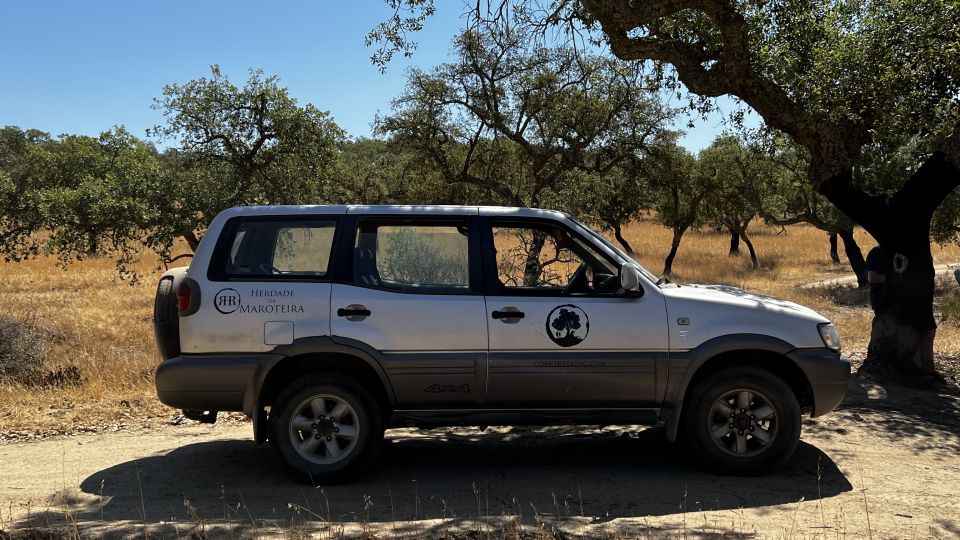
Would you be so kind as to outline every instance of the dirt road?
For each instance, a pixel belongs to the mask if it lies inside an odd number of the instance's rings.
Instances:
[[[13,530],[38,525],[60,527],[76,522],[79,530],[143,536],[143,527],[152,536],[171,537],[202,525],[208,532],[324,530],[323,520],[352,524],[346,531],[425,532],[430,535],[457,527],[477,527],[477,516],[494,529],[504,516],[520,516],[526,524],[558,528],[570,534],[592,536],[602,531],[654,535],[709,535],[723,532],[776,537],[960,537],[960,399],[955,392],[933,394],[881,387],[865,380],[855,380],[841,412],[805,423],[801,448],[781,473],[757,478],[720,477],[693,468],[685,451],[666,442],[660,429],[539,429],[391,431],[375,467],[365,477],[349,484],[314,488],[285,473],[267,448],[253,446],[247,425],[183,425],[142,432],[89,435],[0,445],[0,529]]]

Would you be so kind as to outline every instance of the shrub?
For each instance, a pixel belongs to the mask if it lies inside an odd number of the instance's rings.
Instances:
[[[17,383],[31,385],[38,384],[43,381],[43,362],[49,350],[43,333],[28,322],[5,316],[0,316],[0,383]]]

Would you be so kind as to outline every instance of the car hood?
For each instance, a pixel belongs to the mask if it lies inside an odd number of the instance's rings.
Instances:
[[[828,319],[811,309],[796,303],[772,297],[751,293],[736,287],[724,285],[685,285],[681,286],[668,286],[661,289],[670,319],[671,339],[675,346],[690,347],[714,337],[731,334],[762,334],[778,338],[798,347],[822,347],[823,343],[816,328],[817,324],[828,323]],[[673,340],[674,335],[683,335],[683,344]],[[679,325],[679,319],[688,319],[688,324]]]

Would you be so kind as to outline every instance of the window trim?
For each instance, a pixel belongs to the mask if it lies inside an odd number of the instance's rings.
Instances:
[[[584,298],[633,298],[620,288],[619,292],[607,293],[580,293],[564,294],[562,290],[539,289],[529,288],[512,288],[504,286],[498,278],[495,242],[493,235],[493,227],[506,227],[529,228],[539,226],[556,227],[562,229],[572,237],[587,245],[592,246],[599,256],[619,269],[620,263],[612,259],[602,250],[596,248],[593,239],[587,238],[563,221],[546,218],[528,217],[512,217],[484,216],[481,223],[482,245],[485,278],[484,283],[485,296],[522,297]]]
[[[334,276],[334,283],[350,286],[398,294],[441,296],[483,296],[483,267],[480,253],[479,220],[477,215],[414,215],[378,214],[349,215],[337,244],[336,256],[338,261]],[[382,287],[355,282],[353,270],[353,252],[361,224],[372,224],[379,226],[397,226],[410,225],[441,226],[453,223],[466,225],[468,229],[468,274],[469,288],[465,291],[431,291],[403,290]]]
[[[207,280],[213,282],[260,282],[305,283],[327,283],[332,282],[336,268],[334,255],[343,229],[343,220],[341,216],[332,214],[286,215],[273,214],[275,215],[240,216],[229,219],[222,228],[213,251],[207,270]],[[311,222],[324,221],[333,223],[334,232],[328,259],[326,273],[322,276],[289,275],[277,274],[242,276],[235,274],[227,274],[223,271],[225,263],[238,229],[243,223],[272,222],[298,222],[296,221]]]

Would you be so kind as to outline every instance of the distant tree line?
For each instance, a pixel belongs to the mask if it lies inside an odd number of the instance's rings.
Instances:
[[[663,104],[661,92],[642,65],[621,62],[568,46],[540,46],[527,27],[502,22],[468,29],[454,40],[454,60],[429,70],[412,70],[390,113],[375,120],[375,139],[350,139],[325,111],[295,101],[276,78],[254,69],[242,86],[237,86],[214,65],[209,76],[165,87],[154,105],[165,120],[140,139],[119,126],[96,136],[51,134],[7,125],[0,133],[0,250],[9,261],[48,253],[57,254],[64,263],[94,255],[113,255],[122,274],[135,277],[129,266],[145,248],[155,251],[167,265],[175,260],[174,243],[180,238],[193,250],[215,214],[236,205],[342,203],[501,204],[564,209],[611,233],[627,252],[634,252],[622,228],[648,213],[674,233],[662,270],[670,275],[685,232],[706,226],[729,234],[729,254],[739,255],[744,244],[755,269],[761,262],[748,230],[759,221],[780,225],[806,222],[825,231],[835,247],[839,235],[855,272],[863,278],[863,255],[853,239],[853,223],[811,188],[805,176],[810,161],[804,150],[773,130],[724,134],[695,156],[677,144],[680,133],[667,129],[679,112]],[[950,239],[956,230],[952,216],[940,220],[939,238]],[[863,168],[864,183],[883,179],[883,171]]]

